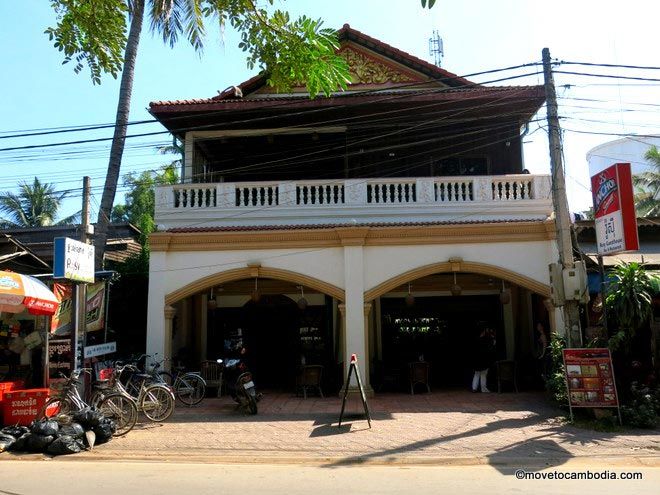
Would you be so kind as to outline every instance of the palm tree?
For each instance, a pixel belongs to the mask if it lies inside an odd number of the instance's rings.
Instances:
[[[655,170],[647,171],[633,176],[633,183],[636,189],[635,200],[635,204],[638,216],[643,217],[657,216],[660,215],[660,150],[655,146],[653,146],[645,153],[644,158],[651,163]]]
[[[217,15],[221,29],[228,22],[241,33],[240,47],[247,55],[248,67],[261,69],[269,74],[269,84],[287,91],[296,81],[305,81],[312,97],[322,91],[327,95],[338,89],[345,89],[350,80],[347,62],[335,53],[339,47],[335,31],[322,27],[322,21],[310,19],[304,16],[294,21],[290,20],[288,13],[277,10],[272,13],[257,7],[255,0],[90,0],[78,3],[67,0],[50,0],[58,16],[58,27],[45,30],[56,47],[65,54],[64,62],[75,61],[74,72],[81,72],[84,62],[90,67],[93,83],[100,83],[100,76],[103,71],[116,77],[121,69],[121,78],[115,125],[106,178],[96,225],[95,249],[97,269],[101,267],[107,235],[107,230],[116,193],[128,122],[136,58],[146,9],[150,15],[150,31],[160,33],[165,43],[174,46],[180,37],[187,39],[196,51],[202,52],[205,36],[205,19]],[[127,37],[123,18],[128,11],[130,24]],[[121,48],[124,52],[122,68]]]
[[[36,176],[33,183],[24,182],[19,185],[19,194],[8,192],[0,194],[0,211],[8,215],[8,218],[0,218],[0,224],[3,228],[20,227],[41,227],[55,225],[66,225],[74,223],[79,216],[80,212],[55,222],[57,214],[63,200],[67,196],[67,192],[57,192],[52,184],[41,183]]]

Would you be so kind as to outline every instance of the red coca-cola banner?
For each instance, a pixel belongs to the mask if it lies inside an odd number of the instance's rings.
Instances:
[[[621,252],[639,250],[639,245],[635,207],[634,203],[631,170],[629,163],[617,163],[599,172],[591,177],[598,254],[615,254]]]

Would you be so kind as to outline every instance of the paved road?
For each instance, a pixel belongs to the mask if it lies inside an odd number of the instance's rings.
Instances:
[[[645,467],[624,461],[615,465],[609,461],[576,462],[565,464],[556,469],[556,473],[612,473],[629,475],[640,472],[643,480],[584,480],[580,481],[529,479],[516,479],[514,466],[496,468],[491,466],[436,467],[424,466],[357,466],[343,467],[287,465],[239,465],[144,462],[104,462],[82,461],[63,457],[51,460],[32,462],[9,460],[0,462],[0,495],[56,495],[73,493],[93,493],[97,495],[115,495],[119,493],[131,493],[169,495],[188,493],[199,495],[226,493],[285,495],[376,494],[380,495],[413,493],[417,495],[446,493],[477,494],[512,493],[601,495],[608,493],[632,493],[636,495],[657,494],[660,483],[660,468]],[[555,472],[555,467],[541,471],[531,470],[531,476],[542,476]]]

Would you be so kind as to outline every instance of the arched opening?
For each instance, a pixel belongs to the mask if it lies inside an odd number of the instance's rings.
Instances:
[[[541,322],[546,330],[550,327],[550,315],[546,306],[546,294],[538,294],[528,286],[544,290],[542,284],[531,284],[520,276],[489,268],[477,273],[468,270],[475,267],[467,263],[446,263],[413,271],[387,282],[371,292],[376,309],[370,331],[370,345],[373,353],[372,382],[376,391],[410,391],[410,364],[422,361],[430,364],[429,379],[431,389],[469,388],[477,363],[479,335],[487,327],[494,329],[495,345],[490,364],[489,387],[496,391],[498,386],[497,361],[500,367],[512,365],[516,367],[516,386],[520,389],[536,389],[541,386],[538,337],[535,331],[536,323]],[[424,386],[414,385],[414,391],[425,390]],[[506,383],[502,386],[513,388],[514,383]],[[525,286],[510,281],[525,281]]]
[[[177,292],[186,296],[171,304],[178,309],[172,332],[172,355],[175,360],[181,359],[188,368],[197,369],[202,360],[235,357],[242,346],[247,350],[243,356],[259,388],[292,393],[296,388],[296,378],[302,365],[322,365],[324,370],[322,387],[324,393],[332,393],[340,388],[339,375],[343,358],[341,354],[339,299],[319,289],[327,286],[317,281],[308,285],[300,283],[302,276],[284,278],[284,274],[277,272],[278,278],[264,276],[268,271],[261,269],[249,271],[235,271],[230,279],[226,274],[214,275],[195,287],[194,293],[189,286]],[[343,292],[335,288],[328,292],[343,296]]]

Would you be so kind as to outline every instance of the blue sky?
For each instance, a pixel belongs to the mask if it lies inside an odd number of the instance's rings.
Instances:
[[[554,1],[508,0],[438,1],[432,11],[422,9],[419,0],[335,0],[331,2],[293,0],[275,3],[293,13],[323,18],[328,26],[339,28],[347,22],[356,29],[431,62],[427,41],[435,29],[444,39],[445,56],[441,66],[459,75],[539,61],[543,47],[549,47],[553,58],[571,61],[652,66],[659,66],[657,31],[660,7],[656,1]],[[76,75],[42,32],[55,21],[48,1],[42,0],[2,1],[0,7],[3,75],[0,79],[0,138],[21,130],[113,123],[119,83],[107,75],[100,86],[93,86],[87,72]],[[660,83],[574,76],[556,75],[563,128],[568,192],[572,210],[583,210],[591,204],[586,156],[588,149],[617,137],[574,132],[660,134],[660,103]],[[145,30],[141,43],[133,95],[132,121],[151,118],[146,109],[150,101],[214,96],[220,90],[255,75],[246,69],[245,58],[237,46],[237,35],[228,29],[222,43],[215,27],[211,26],[207,48],[201,58],[183,43],[172,51]],[[91,175],[93,188],[92,217],[95,221],[108,155],[109,143],[95,143],[22,151],[0,151],[0,190],[13,189],[19,180],[31,180],[35,175],[63,190],[81,188],[83,175]],[[122,173],[156,168],[167,160],[155,153],[155,147],[171,141],[167,134],[128,140]],[[548,143],[545,131],[534,126],[525,146],[526,167],[533,173],[549,173]],[[0,139],[0,148],[112,136],[110,130],[15,139]],[[561,70],[604,73],[660,79],[660,71],[605,69],[564,65]],[[80,193],[73,190],[62,212],[63,216],[80,208]],[[157,124],[133,126],[130,133],[156,132],[164,129]],[[541,74],[503,84],[542,84]],[[487,76],[473,78],[478,82],[487,81]],[[124,199],[121,190],[116,201]]]

